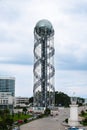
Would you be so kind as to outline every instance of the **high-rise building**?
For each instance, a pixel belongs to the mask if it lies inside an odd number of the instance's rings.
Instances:
[[[39,107],[47,107],[54,106],[55,102],[55,96],[54,79],[54,75],[55,71],[54,66],[54,30],[52,24],[47,20],[40,20],[36,25],[34,29],[34,71],[33,69],[34,73],[34,85],[33,89],[34,99],[34,106]]]
[[[15,90],[15,78],[11,77],[0,77],[0,108],[2,109],[6,109],[7,108],[12,109],[14,104]]]
[[[0,92],[10,92],[13,97],[15,94],[15,78],[11,77],[0,77]]]

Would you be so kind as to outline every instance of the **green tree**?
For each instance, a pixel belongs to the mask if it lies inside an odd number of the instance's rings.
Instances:
[[[82,106],[85,101],[85,99],[83,98],[77,97],[77,104],[80,106]]]
[[[29,99],[29,103],[33,103],[33,97],[30,97]]]
[[[0,117],[2,120],[3,116],[3,112],[4,111],[0,110]]]
[[[56,91],[55,94],[55,102],[56,106],[60,106],[59,105],[63,106],[68,107],[70,103],[70,97],[66,94],[65,94],[62,92],[60,92]]]
[[[50,115],[51,111],[49,108],[46,108],[44,112],[45,115]]]
[[[6,118],[5,122],[8,127],[9,130],[13,129],[12,128],[12,125],[14,121],[12,120],[14,119],[12,119],[8,117],[9,118]]]
[[[21,114],[18,110],[18,118],[20,118]]]
[[[27,110],[26,106],[25,108],[24,106],[23,111],[26,115]]]
[[[10,112],[9,109],[5,109],[4,111],[3,109],[3,113],[5,117],[9,117],[10,116]]]
[[[0,110],[0,119],[1,117],[0,126],[0,130],[11,130],[13,122],[13,119],[10,118],[10,111],[7,109],[3,110]]]

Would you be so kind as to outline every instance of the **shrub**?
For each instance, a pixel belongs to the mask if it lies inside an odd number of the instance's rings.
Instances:
[[[44,112],[45,115],[50,115],[51,111],[49,108],[46,108]]]
[[[24,123],[27,123],[27,119],[24,119]]]
[[[65,122],[68,123],[68,118],[67,119],[66,117]]]
[[[87,118],[86,118],[82,120],[81,124],[85,125],[83,126],[87,125]]]
[[[38,118],[43,118],[44,116],[44,114],[40,114],[39,116],[38,114]]]
[[[82,110],[81,113],[82,116],[86,113]]]

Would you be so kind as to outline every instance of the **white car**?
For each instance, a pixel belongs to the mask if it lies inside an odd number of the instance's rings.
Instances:
[[[19,127],[15,127],[11,130],[20,130],[20,128]]]

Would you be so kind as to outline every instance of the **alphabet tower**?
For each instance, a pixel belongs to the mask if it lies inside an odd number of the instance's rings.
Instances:
[[[34,85],[33,89],[34,101],[33,103],[34,107],[50,107],[54,106],[55,102],[55,94],[54,79],[54,75],[55,71],[54,66],[54,50],[55,52],[54,47],[54,30],[52,24],[47,20],[40,20],[36,25],[34,29],[34,70],[33,68],[34,76]]]

